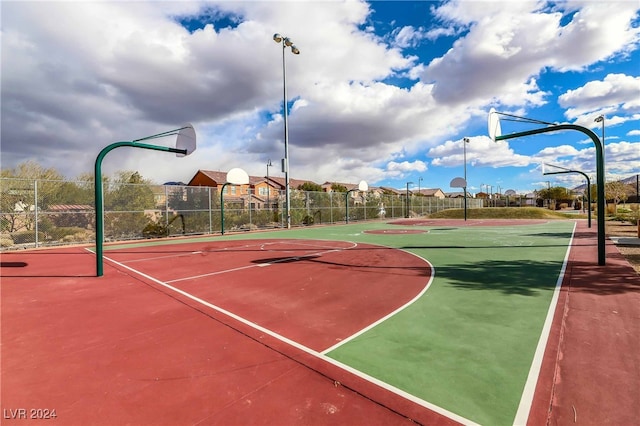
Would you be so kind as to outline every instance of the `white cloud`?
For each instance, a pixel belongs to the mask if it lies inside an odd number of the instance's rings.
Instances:
[[[538,75],[545,69],[578,69],[596,61],[627,53],[637,42],[637,30],[626,25],[633,8],[625,4],[617,9],[603,4],[579,3],[575,18],[562,27],[560,13],[546,10],[542,2],[488,2],[456,1],[432,6],[442,21],[431,27],[399,27],[390,46],[370,28],[361,29],[368,21],[370,6],[363,2],[287,2],[285,7],[273,2],[83,2],[3,3],[2,56],[2,167],[30,159],[58,168],[71,177],[91,169],[98,151],[112,142],[137,138],[175,128],[188,121],[196,126],[199,148],[193,156],[178,160],[163,153],[115,151],[104,161],[106,170],[135,169],[157,181],[188,180],[198,168],[220,170],[242,166],[252,174],[265,174],[268,158],[276,165],[283,156],[283,123],[280,111],[283,96],[281,48],[271,38],[275,31],[292,37],[302,52],[298,56],[285,51],[288,98],[296,100],[289,119],[292,175],[298,178],[341,181],[382,180],[426,170],[426,163],[411,159],[429,150],[435,164],[461,164],[453,145],[433,148],[454,137],[492,103],[521,107],[543,104],[549,95],[538,87]],[[531,158],[516,153],[505,142],[496,144],[480,137],[468,149],[468,162],[492,167],[529,164]],[[430,61],[404,54],[400,47],[455,34],[465,34],[443,55]],[[200,15],[233,17],[234,25],[222,28],[209,25],[191,33],[176,22],[176,17],[196,18]],[[637,97],[629,97],[607,112],[607,125],[615,125],[615,116],[627,121],[638,108]],[[568,55],[576,43],[587,44],[606,38],[587,58]],[[581,109],[591,86],[565,94],[571,108]],[[399,75],[422,79],[403,89],[385,81]],[[621,100],[629,77],[600,81],[612,85]],[[597,29],[577,22],[598,10]]]
[[[408,161],[396,162],[392,161],[387,164],[386,171],[390,177],[401,177],[415,171],[418,172],[422,172],[427,170],[427,165],[423,161],[418,160],[411,162]]]
[[[467,165],[475,167],[491,167],[495,168],[508,166],[521,167],[529,165],[532,159],[527,156],[518,154],[509,146],[508,141],[502,141],[494,142],[488,137],[482,136],[470,138],[469,142],[466,146],[466,153]],[[432,165],[436,166],[451,167],[464,167],[464,148],[461,140],[457,141],[448,141],[436,147],[432,148],[427,152],[427,156],[433,158]]]
[[[543,71],[548,68],[564,71],[581,69],[597,61],[628,53],[638,45],[640,29],[632,25],[637,13],[637,5],[632,2],[579,3],[580,9],[565,26],[561,21],[561,13],[539,13],[544,3],[535,1],[501,2],[480,2],[454,1],[444,4],[436,9],[445,23],[454,22],[469,27],[469,33],[455,43],[453,48],[442,57],[434,59],[424,71],[423,80],[435,83],[434,96],[438,102],[449,104],[466,103],[481,99],[485,100],[494,98],[504,105],[541,105],[548,94],[540,92],[535,83],[535,78]],[[577,7],[578,3],[567,2],[562,4],[569,9]]]
[[[640,77],[636,77],[622,74],[609,74],[601,81],[590,81],[583,86],[573,90],[570,90],[559,96],[558,101],[561,106],[568,109],[565,114],[567,118],[573,119],[586,114],[598,115],[594,111],[606,115],[610,115],[617,110],[622,109],[628,113],[636,111],[640,113]]]

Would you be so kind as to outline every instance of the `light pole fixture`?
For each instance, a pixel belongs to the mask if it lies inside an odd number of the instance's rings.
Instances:
[[[274,42],[282,44],[282,59],[283,81],[283,99],[284,135],[285,152],[282,167],[285,177],[285,203],[287,222],[287,229],[291,228],[290,194],[289,160],[288,131],[288,117],[287,94],[286,73],[285,50],[287,47],[291,47],[291,52],[296,55],[300,53],[299,49],[294,45],[290,38],[281,36],[281,35],[277,33],[273,35]]]
[[[602,127],[601,128],[601,141],[603,152],[603,158],[605,154],[604,150],[605,148],[605,118],[603,114],[602,114],[600,115],[594,119],[594,122],[599,123],[601,123]],[[607,174],[606,173],[603,167],[603,173]]]
[[[603,147],[605,143],[605,119],[603,114],[600,115],[594,119],[594,122],[601,123],[602,123],[602,134],[601,139]]]
[[[597,208],[598,265],[606,265],[605,209],[604,152],[604,146],[593,131],[585,127],[573,124],[557,124],[539,121],[498,112],[493,108],[490,109],[488,120],[488,132],[491,139],[495,141],[499,141],[545,133],[566,130],[575,130],[583,133],[588,136],[594,144],[596,152]],[[503,135],[502,134],[500,123],[500,115],[505,115],[517,118],[521,121],[532,123],[545,124],[545,127]]]
[[[464,176],[465,182],[467,179],[467,170],[466,151],[466,144],[468,144],[470,140],[467,137],[463,138],[463,144],[464,168]]]

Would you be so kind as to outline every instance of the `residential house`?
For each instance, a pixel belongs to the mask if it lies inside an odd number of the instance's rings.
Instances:
[[[394,195],[398,197],[405,196],[407,191],[405,190],[401,190],[389,187],[380,187],[380,191],[381,190],[383,194]],[[409,194],[413,193],[409,190]]]
[[[419,195],[426,197],[430,197],[435,198],[442,199],[446,198],[446,194],[439,188],[423,188],[425,189],[420,189],[417,191],[411,191],[412,194]]]
[[[223,196],[227,203],[238,203],[245,207],[245,203],[250,202],[251,177],[249,184],[237,185],[227,184],[227,172],[204,170],[199,170],[192,178],[186,186],[204,186],[214,188],[219,192],[224,186]]]
[[[285,187],[285,177],[273,177],[249,176],[249,183],[244,185],[225,185],[227,173],[219,171],[199,170],[189,182],[187,186],[205,186],[215,188],[220,191],[224,185],[224,196],[226,201],[232,203],[241,203],[245,208],[250,204],[252,209],[277,208],[278,206],[279,195],[284,193]],[[295,189],[304,183],[312,181],[294,179],[289,178],[290,189]]]

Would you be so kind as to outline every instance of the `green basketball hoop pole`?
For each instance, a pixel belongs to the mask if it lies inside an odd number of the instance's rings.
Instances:
[[[102,173],[101,168],[102,162],[107,153],[116,148],[125,146],[139,148],[161,151],[179,154],[187,155],[187,150],[139,143],[134,141],[124,141],[114,143],[104,148],[99,154],[95,163],[95,201],[96,223],[96,274],[98,277],[103,276],[103,257],[104,227],[103,214],[104,210]]]
[[[606,265],[605,238],[605,198],[604,157],[604,152],[603,145],[597,135],[589,129],[578,125],[568,124],[559,124],[547,127],[505,135],[495,135],[495,141],[505,140],[544,133],[566,130],[575,130],[583,133],[590,137],[594,144],[596,151],[597,195],[597,234],[598,256],[598,265]]]
[[[591,222],[592,224],[591,215],[591,200],[590,196],[591,190],[591,184],[589,176],[586,173],[576,170],[567,169],[559,166],[552,165],[552,167],[555,167],[563,169],[563,171],[549,172],[543,173],[543,175],[567,174],[572,173],[576,173],[580,174],[586,178],[587,184],[587,198],[588,210],[587,208],[588,216],[588,227],[591,228]],[[584,202],[584,197],[583,200]]]

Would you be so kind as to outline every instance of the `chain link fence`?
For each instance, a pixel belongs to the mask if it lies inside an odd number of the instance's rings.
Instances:
[[[104,242],[189,235],[221,234],[224,214],[224,232],[240,232],[261,229],[286,227],[285,192],[267,202],[254,194],[239,196],[220,194],[216,188],[170,185],[133,184],[106,182],[104,186]],[[94,182],[36,180],[1,178],[0,183],[0,246],[2,250],[95,242]],[[291,190],[291,226],[308,226],[349,222],[422,216],[446,209],[464,207],[464,198],[442,199],[416,196],[401,194],[318,192]],[[468,208],[482,208],[482,200],[468,199]]]

